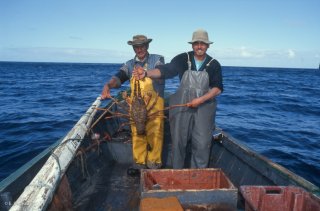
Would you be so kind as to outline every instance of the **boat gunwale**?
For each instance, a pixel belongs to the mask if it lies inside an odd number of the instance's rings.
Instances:
[[[10,209],[14,210],[27,209],[32,209],[36,207],[41,210],[46,209],[49,204],[50,204],[56,189],[59,185],[62,178],[75,156],[76,151],[81,144],[90,127],[92,123],[93,118],[97,112],[97,108],[101,103],[101,97],[99,96],[90,106],[87,110],[80,118],[78,121],[61,141],[52,151],[48,158],[39,170],[28,184],[24,187],[22,192],[17,198]],[[31,203],[25,203],[32,198],[35,200]],[[42,197],[36,197],[40,195]]]
[[[269,167],[277,172],[281,177],[287,178],[291,181],[295,182],[297,186],[299,186],[311,192],[316,195],[320,195],[320,188],[311,182],[291,171],[285,167],[256,152],[256,151],[247,146],[237,139],[232,136],[226,132],[221,130],[222,139],[214,142],[218,142],[218,144],[222,144],[224,148],[228,150],[232,154],[265,177],[273,181],[273,179],[269,175],[263,172],[268,172],[272,173],[272,171],[263,171],[262,168]],[[251,158],[257,158],[255,159],[264,165],[253,165]],[[240,152],[235,150],[238,149],[246,156],[240,156]]]

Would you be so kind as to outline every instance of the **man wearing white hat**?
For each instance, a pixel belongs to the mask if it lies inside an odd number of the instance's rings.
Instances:
[[[141,168],[160,168],[162,164],[161,158],[162,154],[164,122],[161,116],[164,106],[164,101],[163,97],[165,84],[163,79],[154,80],[147,78],[144,80],[140,80],[139,85],[142,98],[146,95],[151,96],[149,103],[149,105],[153,105],[149,113],[157,113],[160,115],[154,115],[146,124],[146,134],[138,134],[135,124],[131,124],[132,136],[132,142],[133,158],[134,162],[133,166],[128,169],[127,173],[133,176],[138,175]],[[105,84],[101,96],[102,99],[110,98],[110,89],[120,87],[122,83],[130,80],[131,94],[131,100],[135,91],[135,78],[132,78],[132,73],[134,69],[139,67],[146,71],[154,68],[158,65],[164,64],[164,57],[160,55],[148,53],[149,43],[153,40],[148,38],[144,35],[135,35],[132,40],[128,41],[128,45],[132,45],[135,54],[134,58],[124,63],[117,74],[113,76],[109,82]]]
[[[211,147],[212,133],[215,127],[216,100],[215,97],[219,95],[223,90],[222,75],[221,66],[218,61],[214,59],[206,53],[209,47],[213,42],[209,41],[208,34],[205,30],[199,29],[194,32],[191,41],[193,51],[177,55],[167,64],[159,66],[155,69],[145,72],[140,68],[133,72],[134,76],[139,79],[146,77],[167,79],[178,75],[180,79],[180,85],[176,93],[170,97],[170,105],[187,104],[189,107],[180,107],[170,110],[170,128],[172,140],[172,162],[173,168],[182,168],[189,167],[185,161],[188,141],[190,141],[191,147],[191,153],[190,168],[206,168],[208,165]]]

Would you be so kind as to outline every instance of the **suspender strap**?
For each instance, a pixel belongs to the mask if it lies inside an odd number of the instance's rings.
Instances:
[[[207,63],[206,67],[208,67],[210,64],[214,59],[213,58]]]
[[[206,71],[206,68],[209,67],[211,63],[214,59],[212,58],[206,65],[206,67],[205,66],[204,71]]]
[[[191,70],[191,63],[190,58],[188,53],[186,51],[188,58],[188,62],[187,60],[188,66],[188,70]]]
[[[186,53],[188,57],[188,62],[187,60],[188,66],[188,70],[191,70],[191,63],[190,58],[188,53],[186,51]],[[207,67],[209,67],[211,63],[214,59],[213,57],[206,65],[206,68],[203,70],[205,71]]]

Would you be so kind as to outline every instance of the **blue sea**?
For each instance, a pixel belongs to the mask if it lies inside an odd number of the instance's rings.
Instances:
[[[224,91],[218,98],[217,125],[225,131],[253,150],[280,164],[317,185],[320,187],[320,71],[315,69],[264,68],[254,67],[223,67]],[[74,125],[100,93],[104,84],[119,68],[121,64],[46,63],[0,62],[0,181],[66,134]],[[166,89],[172,92],[178,87],[178,79],[166,80]],[[115,95],[118,90],[114,90],[111,94]],[[128,87],[127,82],[123,87]]]

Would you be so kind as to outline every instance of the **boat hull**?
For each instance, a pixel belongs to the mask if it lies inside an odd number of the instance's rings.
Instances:
[[[41,196],[35,195],[37,202],[37,210],[54,210],[57,206],[61,208],[71,206],[76,210],[139,210],[141,197],[140,178],[127,176],[127,169],[133,163],[132,156],[132,146],[129,126],[119,131],[120,126],[125,120],[117,118],[111,118],[106,121],[101,117],[102,111],[93,114],[79,139],[77,139],[78,146],[70,158],[66,168],[58,176],[57,185],[49,190],[52,194],[46,194]],[[243,185],[287,186],[291,185],[300,187],[316,195],[320,193],[318,187],[283,167],[258,154],[219,128],[213,134],[209,168],[220,168],[238,190]],[[28,191],[28,197],[32,186],[32,192],[37,193],[38,189],[32,182],[44,168],[46,164],[52,157],[52,151],[65,142],[65,138],[47,149],[12,175],[0,183],[1,194],[5,192],[11,195],[13,205],[11,210],[18,210],[35,207],[35,201],[25,196],[24,192]],[[163,169],[171,169],[171,140],[169,122],[165,120],[165,137],[162,156]],[[59,197],[59,187],[63,177],[66,181],[61,185],[69,188],[65,191],[72,200],[72,204],[63,204],[63,197]],[[240,193],[237,202],[239,208],[243,208],[244,202]],[[91,106],[91,112],[100,103],[100,99]],[[106,137],[111,136],[111,141]],[[87,112],[84,116],[89,116]],[[101,119],[98,124],[97,119]]]

